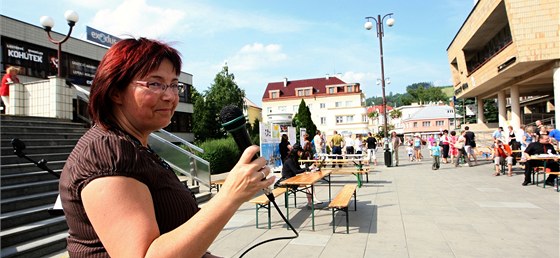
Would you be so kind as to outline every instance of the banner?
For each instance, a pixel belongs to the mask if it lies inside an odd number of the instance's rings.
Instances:
[[[267,160],[267,165],[270,166],[272,171],[281,170],[277,167],[283,166],[282,165],[279,147],[280,138],[274,136],[279,134],[279,125],[271,125],[259,123],[260,135],[260,140],[261,156]]]
[[[110,47],[114,44],[120,40],[120,38],[113,36],[109,34],[92,28],[88,26],[86,26],[87,41],[88,40],[105,46]]]

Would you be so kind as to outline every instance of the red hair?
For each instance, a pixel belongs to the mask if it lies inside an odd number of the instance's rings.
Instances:
[[[110,48],[101,61],[94,78],[90,93],[90,100],[88,110],[92,122],[108,129],[116,126],[115,119],[113,112],[114,103],[111,99],[111,95],[116,91],[123,91],[132,81],[135,77],[144,77],[158,68],[163,60],[168,60],[172,63],[175,73],[179,75],[182,63],[180,55],[178,51],[167,44],[154,40],[143,38],[136,39],[132,38],[122,40],[118,42]]]

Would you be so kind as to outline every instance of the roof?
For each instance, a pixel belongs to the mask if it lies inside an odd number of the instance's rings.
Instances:
[[[413,114],[410,118],[404,120],[422,120],[426,119],[447,118],[452,118],[456,117],[459,118],[460,116],[459,115],[455,116],[453,108],[449,106],[445,105],[437,105],[433,106],[426,106],[422,108]]]
[[[367,108],[367,112],[368,114],[374,111],[378,111],[380,113],[378,114],[383,114],[383,105],[374,105]],[[387,104],[386,108],[389,113],[390,111],[394,108],[388,105]]]
[[[247,106],[251,106],[256,108],[260,108],[259,109],[261,108],[249,99],[245,97],[244,96],[244,100]]]
[[[290,81],[286,80],[287,84],[284,88],[284,81],[268,83],[265,91],[264,91],[262,99],[266,100],[270,99],[269,95],[269,91],[278,90],[281,92],[280,95],[281,98],[288,97],[295,97],[297,88],[313,87],[313,95],[326,94],[326,86],[331,86],[338,85],[343,86],[348,85],[352,85],[354,84],[349,84],[336,77],[325,77],[321,78],[308,79],[300,80],[296,80]]]

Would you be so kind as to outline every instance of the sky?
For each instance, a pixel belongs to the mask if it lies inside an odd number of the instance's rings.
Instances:
[[[380,47],[375,27],[371,30],[364,29],[365,17],[393,13],[394,26],[389,27],[384,23],[383,52],[386,83],[386,94],[405,93],[408,85],[419,82],[430,82],[437,86],[452,86],[448,57],[446,50],[474,6],[474,2],[470,0],[435,0],[413,1],[409,0],[303,1],[286,0],[280,1],[241,0],[237,1],[155,0],[53,0],[49,1],[19,0],[1,4],[1,14],[38,26],[40,17],[45,15],[53,17],[55,24],[54,31],[66,34],[68,29],[64,16],[65,10],[74,10],[81,16],[72,34],[75,38],[86,39],[86,26],[123,38],[132,36],[153,38],[171,43],[183,56],[183,71],[193,75],[193,86],[200,92],[208,91],[215,77],[226,63],[238,86],[245,91],[246,97],[261,107],[263,94],[268,83],[289,80],[298,80],[331,76],[337,76],[347,83],[360,83],[362,90],[367,98],[382,95],[381,86],[376,83],[381,78]]]

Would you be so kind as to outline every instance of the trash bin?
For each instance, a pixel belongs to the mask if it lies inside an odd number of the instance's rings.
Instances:
[[[392,165],[392,154],[388,148],[386,150],[385,148],[384,155],[384,160],[385,164],[387,167],[391,167]]]

